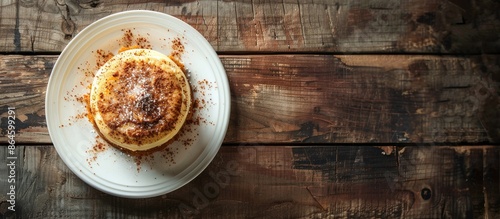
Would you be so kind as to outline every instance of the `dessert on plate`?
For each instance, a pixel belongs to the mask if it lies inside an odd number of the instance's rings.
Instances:
[[[192,98],[189,82],[180,64],[171,59],[166,55],[150,49],[130,49],[121,52],[111,58],[97,71],[92,84],[90,95],[90,113],[94,124],[102,138],[112,145],[125,151],[138,153],[155,151],[165,147],[174,140],[191,112]]]

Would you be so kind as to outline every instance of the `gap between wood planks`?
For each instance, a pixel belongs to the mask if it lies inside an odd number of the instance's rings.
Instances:
[[[444,142],[432,143],[314,143],[292,142],[242,142],[240,143],[231,142],[227,143],[223,143],[220,147],[253,147],[257,146],[276,147],[341,147],[339,146],[348,147],[392,147],[396,148],[411,147],[429,147],[452,148],[463,148],[467,149],[488,148],[492,148],[499,147],[500,143],[482,142],[478,142],[470,143],[466,142],[462,143],[458,142],[452,142],[448,143]],[[25,146],[29,147],[42,146],[53,146],[53,143],[37,143],[32,142],[28,143],[20,143],[15,146]],[[5,147],[10,144],[4,142],[0,142],[0,147]]]
[[[418,52],[383,52],[385,51],[377,52],[341,52],[319,51],[278,51],[274,52],[270,51],[216,51],[217,55],[221,56],[224,55],[230,56],[231,55],[362,55],[371,56],[369,55],[400,56],[402,55],[407,56],[429,56],[452,57],[477,56],[480,55],[500,55],[500,52],[496,53],[485,53],[481,52],[475,53],[446,53]],[[42,51],[33,52],[31,51],[22,51],[16,52],[8,51],[10,52],[0,51],[0,55],[13,55],[34,56],[55,55],[59,56],[62,52]]]

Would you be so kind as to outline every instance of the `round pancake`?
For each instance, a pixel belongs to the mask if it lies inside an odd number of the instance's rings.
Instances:
[[[182,127],[186,120],[192,104],[190,86],[188,80],[180,67],[166,55],[152,50],[144,49],[130,49],[122,52],[111,58],[97,71],[92,84],[90,96],[90,109],[96,127],[103,138],[114,146],[134,152],[140,152],[149,151],[167,144],[175,137]]]

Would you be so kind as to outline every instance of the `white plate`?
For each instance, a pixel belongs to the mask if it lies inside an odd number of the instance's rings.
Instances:
[[[223,67],[216,53],[204,37],[192,27],[178,19],[163,13],[142,10],[117,13],[98,20],[81,31],[65,48],[55,64],[49,80],[46,96],[46,116],[48,129],[53,143],[59,155],[66,165],[81,179],[95,188],[107,193],[121,197],[138,198],[152,197],[165,194],[181,187],[193,179],[205,169],[217,153],[225,136],[229,121],[230,105],[230,94],[228,81]],[[194,116],[203,119],[201,123],[184,127],[192,131],[187,132],[169,147],[172,153],[156,152],[138,166],[134,158],[108,145],[104,151],[97,153],[91,151],[96,142],[106,143],[99,138],[90,122],[83,115],[86,111],[85,106],[75,99],[89,92],[88,86],[93,79],[83,72],[90,69],[96,61],[95,50],[100,49],[116,54],[120,46],[118,42],[123,38],[125,29],[130,29],[136,37],[141,36],[147,38],[153,49],[166,54],[172,53],[171,41],[177,37],[185,47],[185,52],[180,56],[190,74],[190,83],[198,90],[194,94],[194,99],[205,100],[205,107],[195,111]],[[188,146],[184,145],[187,140],[192,143]]]

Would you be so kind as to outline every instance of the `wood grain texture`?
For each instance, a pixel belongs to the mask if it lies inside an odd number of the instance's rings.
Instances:
[[[500,49],[500,22],[496,17],[500,8],[500,2],[484,0],[427,0],[423,1],[405,0],[375,1],[351,0],[319,1],[305,0],[301,1],[289,0],[280,1],[246,0],[229,1],[219,0],[133,1],[70,0],[52,1],[13,0],[0,2],[0,52],[22,52],[61,51],[69,41],[85,27],[102,17],[125,10],[142,9],[164,12],[179,18],[191,25],[205,36],[217,51],[231,52],[252,51],[279,52],[295,51],[352,52],[372,52],[395,53],[412,52],[435,53],[498,53]]]
[[[239,56],[225,57],[224,61],[232,87],[235,116],[231,124],[236,124],[225,140],[239,142],[242,138],[257,142],[281,142],[285,141],[342,143],[349,142],[395,142],[467,142],[498,141],[498,126],[494,124],[498,114],[498,110],[491,110],[483,104],[492,104],[493,109],[498,109],[498,101],[488,101],[498,99],[498,85],[496,73],[491,72],[492,80],[479,76],[488,72],[488,68],[497,69],[498,59],[492,59],[425,56],[295,56],[257,56],[244,60]],[[492,82],[491,86],[483,87],[483,80]],[[489,64],[478,64],[484,61]],[[232,136],[239,137],[233,140]],[[492,130],[484,132],[480,130]]]
[[[19,142],[46,142],[50,140],[46,126],[45,115],[45,94],[49,77],[53,66],[55,62],[54,56],[2,56],[0,59],[0,87],[1,91],[0,96],[1,133],[2,139],[6,143],[7,123],[8,118],[7,115],[8,107],[14,107],[16,115],[15,125],[17,134],[16,139]]]
[[[295,55],[239,56],[222,55],[221,59],[230,81],[232,110],[229,128],[225,143],[261,142],[374,143],[475,143],[500,141],[500,91],[499,82],[500,56],[443,57],[439,56],[343,55],[339,56],[321,55]],[[46,128],[44,112],[45,93],[48,77],[57,56],[0,56],[0,85],[5,92],[0,100],[0,112],[2,133],[6,132],[7,107],[16,107],[18,136],[18,141],[25,143],[51,143]],[[6,138],[3,134],[0,140],[6,142]]]
[[[241,145],[236,147],[224,146],[210,165],[202,174],[185,186],[171,193],[158,197],[138,200],[114,197],[93,189],[74,175],[64,164],[52,146],[20,146],[15,150],[19,155],[17,162],[17,188],[16,212],[3,215],[7,218],[118,218],[127,217],[170,218],[192,217],[197,218],[478,218],[496,218],[500,209],[498,203],[499,189],[499,148],[488,146],[466,147],[394,147],[391,155],[376,147],[330,146],[303,147],[256,145]],[[0,194],[0,213],[6,213],[5,192]],[[2,177],[0,181],[0,188],[6,188],[7,181]],[[6,174],[6,165],[0,165],[0,174]],[[229,174],[227,170],[229,165],[234,171]],[[0,150],[0,156],[5,157],[4,150]],[[215,185],[218,189],[206,189]]]

